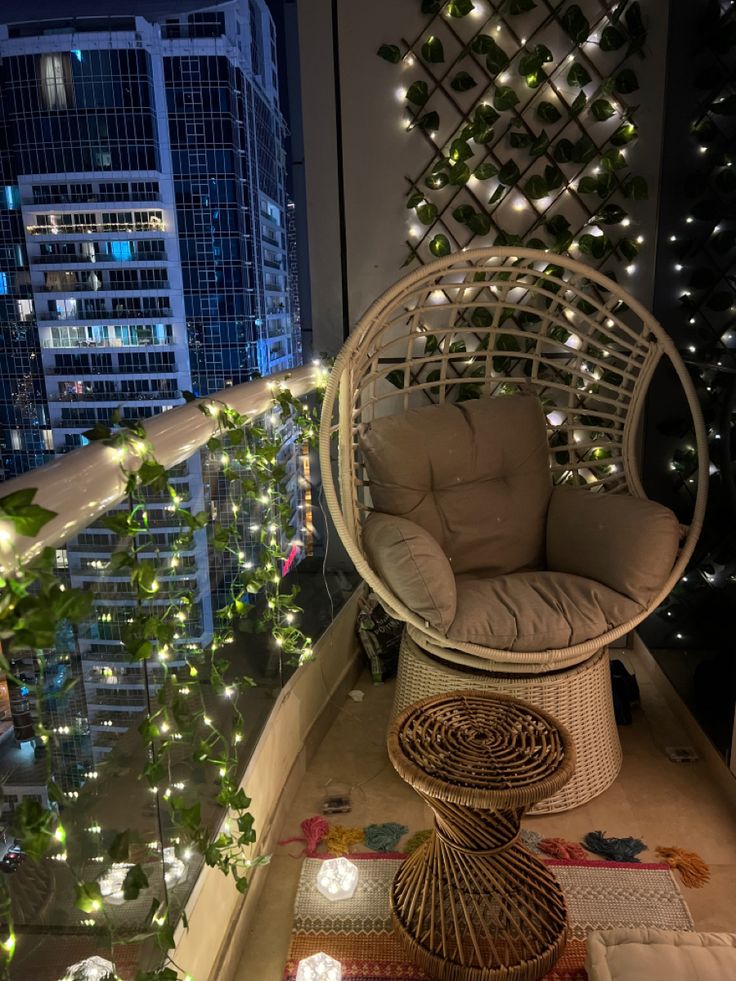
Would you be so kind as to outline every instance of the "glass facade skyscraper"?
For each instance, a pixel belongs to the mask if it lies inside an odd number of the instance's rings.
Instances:
[[[151,416],[180,402],[183,389],[203,395],[296,365],[301,355],[291,308],[284,173],[284,124],[279,110],[273,25],[264,0],[206,3],[133,0],[116,4],[115,16],[102,16],[90,0],[63,3],[63,10],[44,0],[30,7],[12,0],[0,8],[0,412],[3,477],[19,474],[84,443],[84,430],[113,420]],[[105,570],[116,536],[99,521],[57,553],[58,566],[74,585],[94,590],[96,619],[80,632],[78,664],[86,705],[70,705],[69,740],[89,744],[89,752],[77,751],[83,767],[100,761],[141,712],[144,666],[126,663],[118,640],[131,603],[129,583]],[[224,571],[213,567],[203,530],[161,582],[161,603],[176,589],[188,589],[195,599],[181,634],[192,644],[206,644],[213,629],[212,596]],[[205,453],[177,467],[177,491],[194,513],[214,507]],[[170,501],[151,497],[147,515],[159,553],[169,551],[178,532],[167,519]]]

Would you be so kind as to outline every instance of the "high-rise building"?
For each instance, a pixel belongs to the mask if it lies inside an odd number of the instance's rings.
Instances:
[[[279,110],[273,24],[264,1],[121,0],[115,4],[91,0],[3,1],[0,11],[0,415],[4,477],[20,473],[85,443],[84,432],[98,423],[153,415],[180,402],[183,389],[202,395],[295,365],[300,353],[291,314],[284,173],[284,124]],[[141,664],[125,663],[119,633],[133,603],[126,574],[110,574],[105,565],[116,544],[116,534],[99,521],[58,552],[58,564],[73,585],[94,589],[96,619],[80,632],[79,653],[93,755],[99,761],[141,712],[144,683]],[[209,560],[205,532],[196,532],[193,545],[161,579],[161,603],[175,589],[188,588],[196,599],[181,632],[184,642],[206,644],[213,627],[212,592],[219,576]],[[181,498],[195,513],[211,506],[206,456],[197,455],[177,468],[175,480]],[[178,534],[169,517],[171,501],[150,496],[148,517],[158,555],[170,552]]]

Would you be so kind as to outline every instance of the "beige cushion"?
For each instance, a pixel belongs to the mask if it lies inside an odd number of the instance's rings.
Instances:
[[[534,651],[563,648],[588,641],[627,621],[641,612],[642,606],[597,582],[577,576],[554,572],[544,571],[511,574],[489,579],[462,577],[457,578],[457,614],[447,634],[449,640],[468,642],[501,650]]]
[[[665,582],[675,562],[679,543],[679,523],[673,512],[660,504],[625,494],[599,494],[580,488],[556,487],[551,496],[547,526],[547,565],[549,569],[594,579],[643,605],[647,606]]]
[[[541,404],[535,396],[490,397],[458,404],[433,405],[378,419],[370,425],[360,441],[370,479],[373,505],[380,512],[406,517],[424,528],[439,543],[456,574],[496,575],[516,570],[540,568],[544,563],[546,513],[551,489],[547,437]]]
[[[724,981],[736,978],[736,934],[671,931],[645,927],[594,931],[588,934],[586,967],[589,981],[686,981]]]
[[[438,543],[421,527],[409,520],[384,514],[374,513],[368,517],[363,530],[363,544],[370,564],[397,597],[411,610],[444,634],[456,616],[456,588],[452,568]]]

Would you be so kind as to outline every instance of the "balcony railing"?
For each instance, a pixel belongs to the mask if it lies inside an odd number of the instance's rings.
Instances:
[[[170,287],[167,279],[153,282],[137,282],[103,283],[96,285],[85,283],[68,283],[56,286],[44,284],[33,287],[36,292],[73,294],[80,292],[101,292],[134,291],[140,293],[153,290],[168,290]]]
[[[92,402],[149,401],[165,401],[181,398],[181,394],[177,389],[155,392],[143,392],[126,389],[120,389],[116,391],[72,393],[53,393],[48,396],[49,402],[60,403]]]
[[[50,235],[54,236],[72,234],[101,234],[113,232],[131,233],[138,232],[162,232],[167,230],[164,221],[143,221],[141,222],[89,223],[69,223],[52,226],[43,224],[35,224],[26,226],[26,231],[31,235]]]
[[[167,261],[167,253],[163,250],[146,254],[135,254],[125,257],[106,252],[97,253],[92,256],[78,253],[70,254],[30,255],[29,258],[32,264],[63,264],[72,265],[78,263],[117,263],[124,262],[128,264],[140,264],[152,262]]]
[[[92,320],[99,321],[109,321],[133,319],[146,319],[153,320],[157,318],[170,318],[174,315],[170,307],[162,307],[153,309],[142,310],[118,309],[114,311],[108,310],[101,310],[87,311],[82,309],[74,312],[64,311],[37,311],[37,320],[42,321],[69,321],[76,322]]]

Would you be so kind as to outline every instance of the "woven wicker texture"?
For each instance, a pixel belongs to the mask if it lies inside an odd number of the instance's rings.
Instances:
[[[463,688],[504,693],[519,698],[552,715],[568,730],[575,746],[576,762],[574,775],[564,786],[530,808],[531,813],[559,812],[577,807],[605,791],[615,779],[620,769],[622,756],[612,701],[609,662],[606,650],[600,651],[578,666],[547,674],[521,675],[501,675],[483,671],[462,670],[437,658],[428,656],[405,632],[402,640],[393,710],[395,716],[420,699]]]
[[[435,812],[434,834],[400,867],[391,890],[391,910],[395,928],[412,960],[433,977],[450,981],[530,981],[543,976],[560,956],[566,940],[566,909],[562,892],[551,871],[519,843],[520,821],[527,806],[558,788],[572,775],[574,754],[570,737],[550,716],[510,696],[466,690],[425,699],[406,710],[392,722],[388,737],[389,756],[397,771]]]
[[[464,655],[483,660],[488,670],[528,672],[578,663],[632,629],[667,596],[684,571],[702,526],[708,479],[707,440],[698,401],[689,375],[671,340],[645,308],[608,278],[575,259],[519,248],[485,248],[454,254],[408,274],[368,309],[338,356],[326,390],[320,435],[320,455],[325,497],[337,529],[357,569],[385,605],[409,625],[412,636],[425,648],[451,659]],[[361,525],[371,508],[370,484],[359,447],[361,428],[379,416],[426,404],[528,392],[536,394],[544,404],[548,428],[553,481],[587,486],[594,492],[625,492],[645,497],[638,472],[636,440],[645,396],[654,368],[663,357],[669,360],[683,388],[693,418],[699,465],[697,495],[693,519],[672,572],[645,612],[595,638],[568,648],[510,653],[470,643],[451,643],[401,603],[369,566],[362,549]],[[331,473],[331,434],[338,432],[339,495]]]

